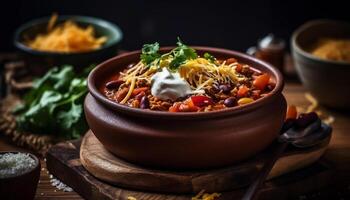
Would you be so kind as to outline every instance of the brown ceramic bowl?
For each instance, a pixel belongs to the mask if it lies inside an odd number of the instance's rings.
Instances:
[[[138,62],[141,51],[132,52],[115,57],[97,66],[90,74],[88,78],[88,87],[90,92],[85,101],[85,115],[90,128],[105,147],[117,156],[131,162],[146,166],[161,168],[183,169],[206,168],[219,167],[232,164],[254,155],[269,145],[277,136],[284,120],[286,108],[286,103],[282,94],[283,84],[283,79],[280,73],[270,65],[253,57],[234,51],[205,47],[194,47],[200,55],[207,51],[218,58],[236,57],[239,62],[245,63],[257,69],[270,74],[276,83],[276,87],[265,97],[243,106],[224,109],[219,111],[184,113],[176,113],[146,110],[128,107],[109,100],[98,90],[106,77],[113,73],[123,70],[128,64]],[[162,48],[162,52],[168,52],[172,47]]]
[[[307,51],[312,47],[319,38],[323,37],[346,38],[350,38],[350,23],[330,20],[316,20],[305,23],[294,32],[291,40],[292,52],[298,74],[306,88],[314,95],[321,104],[334,108],[350,110],[350,106],[349,102],[350,96],[350,88],[349,90],[350,80],[349,76],[350,72],[350,63],[346,62],[326,60],[316,57]]]
[[[37,164],[33,169],[21,175],[12,177],[4,178],[0,178],[0,199],[23,200],[30,200],[34,199],[40,175],[40,171],[41,167],[40,162],[38,158],[32,154],[28,153],[35,161]],[[0,154],[11,153],[18,153],[20,152],[8,151],[1,151]]]

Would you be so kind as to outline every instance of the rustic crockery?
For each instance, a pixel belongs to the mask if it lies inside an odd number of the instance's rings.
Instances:
[[[307,51],[320,38],[324,37],[345,38],[349,38],[350,32],[350,24],[345,22],[329,20],[314,20],[306,23],[297,29],[293,34],[291,41],[292,52],[298,74],[305,87],[315,96],[320,103],[333,108],[350,110],[350,105],[349,101],[350,97],[350,80],[349,76],[350,72],[350,63],[338,61],[327,60],[316,57]]]
[[[272,79],[276,83],[276,87],[264,97],[246,105],[208,112],[173,113],[169,112],[148,110],[128,107],[109,100],[98,90],[109,76],[124,69],[128,64],[139,62],[140,51],[132,52],[115,57],[97,66],[90,74],[88,78],[88,85],[90,93],[85,101],[85,113],[88,124],[92,131],[105,147],[119,157],[131,162],[146,166],[169,168],[180,168],[185,169],[218,167],[232,164],[252,156],[264,149],[276,138],[283,123],[286,109],[286,103],[282,94],[283,84],[283,78],[279,71],[267,63],[252,57],[235,51],[206,47],[194,47],[201,56],[205,51],[219,58],[235,57],[239,61],[271,75]],[[167,52],[173,48],[168,46],[160,51]]]
[[[30,200],[34,199],[35,194],[39,179],[41,166],[40,162],[38,158],[32,154],[24,152],[23,153],[29,154],[30,157],[35,160],[36,164],[37,163],[35,167],[29,171],[23,174],[6,178],[0,178],[0,199],[23,200]],[[7,151],[1,151],[0,154],[13,153],[19,153],[21,152]]]
[[[272,34],[269,34],[263,38],[259,39],[256,47],[250,47],[247,51],[247,53],[258,58],[263,60],[271,64],[277,68],[283,73],[284,71],[283,67],[284,67],[285,46],[285,41],[281,39],[276,37]]]
[[[14,45],[21,53],[26,60],[33,65],[40,65],[42,68],[47,66],[51,67],[56,65],[69,64],[76,66],[86,67],[94,63],[97,63],[112,57],[117,54],[118,47],[122,38],[122,33],[118,26],[105,20],[92,17],[68,15],[59,15],[57,21],[58,25],[59,24],[67,20],[71,20],[75,22],[79,25],[85,27],[90,25],[93,26],[97,36],[107,36],[107,42],[97,49],[85,52],[72,52],[68,53],[62,52],[52,52],[36,50],[26,46],[23,42],[29,38],[34,38],[38,34],[45,32],[50,18],[46,17],[29,21],[28,23],[24,24],[17,29],[14,36]]]

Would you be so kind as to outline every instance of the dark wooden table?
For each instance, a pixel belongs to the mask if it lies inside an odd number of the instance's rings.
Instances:
[[[323,159],[332,164],[337,170],[336,176],[334,176],[336,182],[346,187],[350,182],[350,117],[350,113],[346,113],[323,108],[322,109],[323,112],[328,115],[332,115],[335,119],[334,123],[332,124],[333,128],[333,137],[329,147]],[[42,158],[42,167],[41,176],[36,195],[36,199],[82,199],[76,192],[63,192],[51,186],[49,177],[44,160]],[[305,99],[305,89],[298,83],[288,82],[285,87],[284,93],[289,104],[293,104],[298,106],[307,107]],[[25,150],[11,144],[7,139],[2,136],[0,138],[0,151],[9,150]]]

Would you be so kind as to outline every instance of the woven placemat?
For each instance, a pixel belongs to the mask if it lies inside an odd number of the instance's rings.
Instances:
[[[26,66],[24,62],[20,61],[9,61],[4,64],[4,76],[4,80],[6,88],[2,88],[6,90],[6,95],[0,102],[0,134],[3,134],[7,137],[14,143],[19,146],[27,148],[36,152],[40,155],[44,156],[48,149],[54,144],[60,141],[60,139],[52,135],[48,135],[31,133],[27,132],[19,131],[16,126],[16,120],[15,116],[12,111],[17,105],[21,103],[21,97],[26,91],[32,87],[32,75],[30,71]]]

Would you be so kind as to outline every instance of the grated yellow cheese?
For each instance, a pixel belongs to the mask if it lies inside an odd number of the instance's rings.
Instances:
[[[194,92],[199,93],[203,93],[204,89],[209,87],[216,82],[217,83],[235,83],[241,80],[243,78],[239,78],[235,69],[238,63],[232,63],[227,66],[225,61],[219,66],[201,57],[191,60],[189,60],[183,64],[179,67],[178,72],[182,78],[184,78],[190,85]],[[135,82],[138,80],[146,80],[149,84],[153,75],[159,68],[166,67],[171,62],[171,58],[167,58],[162,60],[159,65],[157,63],[153,63],[149,66],[144,65],[141,61],[128,70],[124,73],[120,73],[121,75],[121,79],[126,83],[124,84],[130,85],[127,95],[120,103],[126,103],[135,87]]]
[[[133,91],[135,86],[136,78],[133,78],[131,82],[131,84],[129,90],[127,94],[124,98],[120,103],[123,104],[125,104],[130,97]]]
[[[201,190],[196,196],[191,198],[191,200],[214,200],[218,198],[218,196],[219,198],[221,194],[219,193],[213,193],[211,194],[205,193],[205,190]]]
[[[309,105],[306,112],[310,112],[315,111],[318,106],[318,102],[310,93],[306,93],[305,96],[305,98],[312,104],[310,105]]]
[[[83,52],[98,49],[107,41],[107,37],[103,36],[98,38],[94,36],[94,28],[91,26],[86,27],[86,28],[78,26],[74,21],[68,20],[63,23],[55,26],[58,16],[54,13],[48,23],[47,29],[47,33],[39,34],[32,40],[25,42],[30,48],[43,51],[60,52],[68,53],[73,52]]]
[[[213,79],[218,82],[236,82],[240,79],[237,76],[235,69],[234,64],[228,65],[224,62],[219,66],[216,65],[203,58],[199,58],[188,61],[184,64],[180,66],[179,70],[180,76],[184,78],[194,87],[200,87],[198,86],[204,87],[209,86],[215,81],[207,81]],[[204,82],[206,85],[201,84]]]

